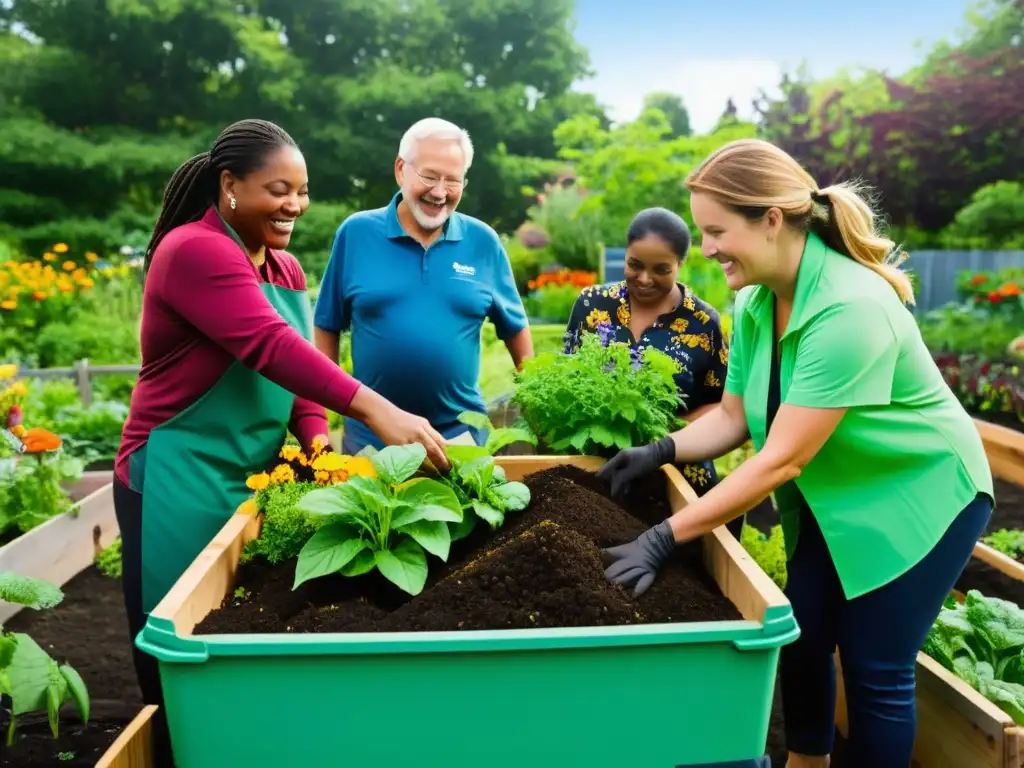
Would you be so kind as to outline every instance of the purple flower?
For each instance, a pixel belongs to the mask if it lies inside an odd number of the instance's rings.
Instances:
[[[602,346],[607,347],[611,341],[614,334],[613,328],[609,322],[599,322],[596,326],[596,331],[600,339]]]
[[[643,360],[642,352],[637,348],[631,348],[630,351],[631,367],[634,372],[642,368]]]

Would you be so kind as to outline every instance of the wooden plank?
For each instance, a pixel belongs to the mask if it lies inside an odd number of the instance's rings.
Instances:
[[[983,442],[993,475],[998,479],[1024,486],[1024,433],[978,419],[974,421]]]
[[[152,720],[158,709],[156,705],[148,705],[129,723],[96,764],[95,768],[152,768],[155,764],[152,737]]]
[[[517,456],[504,456],[496,457],[496,463],[503,467],[509,480],[518,481],[529,474],[551,468],[558,465],[572,465],[586,470],[595,471],[605,463],[603,459],[591,456],[557,455],[540,456],[536,455],[519,455]]]
[[[979,541],[974,545],[973,556],[977,558],[1015,580],[1024,581],[1024,565],[987,545]]]
[[[51,519],[0,548],[0,571],[9,571],[49,581],[61,587],[91,565],[100,551],[111,544],[119,532],[113,505],[113,486],[108,484],[88,496],[67,513]],[[21,610],[22,606],[0,601],[0,624],[4,623]]]
[[[924,653],[918,653],[916,665],[916,686],[918,730],[913,752],[913,766],[920,768],[1020,768],[1021,731],[1010,716]],[[837,688],[836,725],[841,734],[848,735],[847,701],[838,651],[836,655]]]

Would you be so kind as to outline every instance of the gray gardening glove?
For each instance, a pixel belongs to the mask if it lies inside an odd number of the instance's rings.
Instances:
[[[654,581],[659,569],[676,548],[676,544],[669,522],[665,520],[645,532],[632,542],[602,550],[606,566],[605,575],[610,582],[626,587],[633,586],[633,597],[638,597],[646,591]]]
[[[665,464],[673,463],[676,449],[671,436],[667,436],[655,442],[644,446],[622,450],[600,468],[595,475],[604,482],[610,484],[612,497],[619,497],[629,491],[632,481],[652,473]]]

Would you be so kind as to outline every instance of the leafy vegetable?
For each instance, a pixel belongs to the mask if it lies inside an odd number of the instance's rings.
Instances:
[[[485,456],[466,461],[452,458],[452,470],[450,475],[441,478],[441,482],[449,486],[454,492],[464,512],[464,517],[461,523],[453,525],[451,532],[452,541],[457,541],[469,535],[479,520],[483,520],[495,529],[503,525],[506,512],[524,510],[530,501],[530,492],[527,486],[519,482],[509,482],[503,469],[497,465],[493,457]]]
[[[537,445],[537,436],[524,424],[517,424],[510,427],[494,427],[486,415],[478,412],[466,411],[459,415],[459,421],[479,430],[486,430],[488,435],[484,446],[451,445],[446,448],[449,459],[468,461],[485,456],[493,456],[501,449],[518,442],[526,442],[533,445]]]
[[[966,682],[1006,712],[1019,724],[1024,724],[1024,611],[1014,603],[997,598],[984,596],[975,589],[967,593],[963,605],[948,600],[926,638],[922,650]]]
[[[264,515],[260,536],[247,544],[243,554],[243,561],[256,557],[262,557],[273,565],[296,557],[306,543],[324,521],[322,517],[309,514],[298,507],[299,501],[311,491],[321,487],[316,482],[297,481],[272,485],[258,491],[255,496],[256,506]]]
[[[47,712],[52,734],[56,739],[59,734],[59,711],[65,701],[73,701],[84,722],[88,722],[90,707],[88,690],[77,671],[67,664],[59,665],[28,634],[0,632],[0,694],[11,696],[12,706],[6,744],[13,745],[16,733],[16,716],[42,710]],[[55,607],[64,599],[63,591],[49,582],[8,572],[0,572],[0,599],[38,610]]]
[[[451,487],[433,478],[412,478],[426,458],[425,448],[419,444],[391,446],[370,455],[377,477],[353,477],[341,484],[306,492],[296,506],[299,511],[322,519],[322,523],[299,552],[293,589],[311,579],[335,573],[351,577],[365,574],[375,568],[402,590],[414,595],[423,590],[427,576],[427,552],[447,561],[451,540],[448,523],[461,524],[464,518],[462,505]]]
[[[741,534],[741,543],[752,558],[765,573],[782,589],[786,587],[788,575],[783,533],[781,525],[774,525],[767,536],[751,525],[744,525]]]
[[[519,373],[511,402],[519,407],[526,422],[553,452],[608,456],[618,450],[648,443],[669,433],[679,422],[676,414],[682,402],[673,378],[677,370],[676,363],[666,354],[648,346],[640,356],[624,344],[611,342],[607,333],[585,333],[576,354],[546,353],[526,361]]]
[[[1000,529],[987,536],[982,539],[983,542],[994,549],[1013,559],[1018,559],[1021,554],[1024,553],[1024,531],[1016,529]]]
[[[118,579],[122,578],[122,540],[119,535],[111,544],[100,552],[96,558],[96,566],[107,577]]]

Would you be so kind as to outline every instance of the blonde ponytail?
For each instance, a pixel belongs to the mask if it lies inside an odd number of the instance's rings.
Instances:
[[[821,189],[815,197],[828,199],[827,218],[812,220],[812,226],[831,248],[849,257],[883,277],[906,305],[915,303],[912,284],[907,274],[897,267],[908,257],[906,253],[897,249],[894,242],[878,233],[875,226],[875,215],[870,205],[861,193],[862,187],[852,182],[846,182]]]
[[[863,185],[853,182],[846,182],[818,190],[816,182],[796,160],[775,145],[761,139],[741,139],[725,145],[714,152],[689,174],[685,186],[692,192],[709,193],[749,218],[758,218],[771,208],[778,208],[791,226],[818,234],[830,248],[849,257],[883,277],[892,287],[904,303],[914,303],[913,288],[909,277],[897,267],[907,256],[876,230],[875,215]]]

